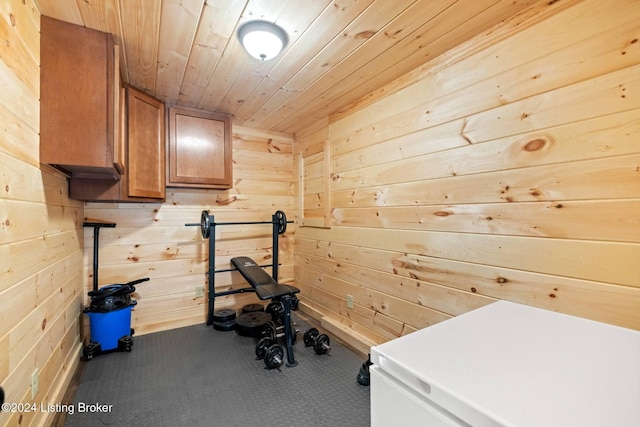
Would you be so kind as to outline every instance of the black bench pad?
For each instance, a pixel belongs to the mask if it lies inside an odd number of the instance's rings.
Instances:
[[[260,300],[264,300],[271,299],[287,295],[290,295],[301,292],[298,288],[289,285],[279,284],[264,269],[258,265],[250,257],[233,257],[231,262],[247,281],[255,290],[257,295]]]

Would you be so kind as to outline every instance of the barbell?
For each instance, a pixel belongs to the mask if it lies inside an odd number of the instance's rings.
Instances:
[[[210,237],[211,225],[219,226],[226,225],[242,225],[265,224],[277,224],[278,228],[277,230],[278,234],[284,234],[287,227],[287,223],[293,223],[293,221],[287,221],[285,213],[283,211],[279,210],[275,212],[274,217],[271,221],[236,222],[220,222],[216,223],[212,222],[213,215],[212,217],[207,210],[203,210],[201,214],[201,219],[200,223],[188,223],[184,226],[197,226],[201,227],[201,231],[202,237],[206,239]]]

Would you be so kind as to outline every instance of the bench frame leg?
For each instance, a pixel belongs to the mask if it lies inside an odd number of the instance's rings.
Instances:
[[[288,295],[282,298],[282,303],[284,308],[283,313],[283,318],[285,333],[285,343],[287,355],[287,362],[286,367],[292,367],[297,366],[298,362],[295,360],[293,348],[293,332],[291,324],[291,297],[292,296]]]

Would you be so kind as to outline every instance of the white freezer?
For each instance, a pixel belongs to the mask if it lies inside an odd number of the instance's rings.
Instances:
[[[445,426],[590,427],[640,427],[640,332],[514,303],[500,301],[375,347],[371,348],[371,423],[372,427],[409,426]]]

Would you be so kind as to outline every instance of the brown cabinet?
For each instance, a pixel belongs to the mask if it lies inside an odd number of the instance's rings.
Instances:
[[[163,103],[133,88],[129,88],[127,92],[127,161],[128,171],[125,175],[128,182],[128,196],[149,198],[164,199],[165,195],[165,112]]]
[[[162,202],[165,197],[165,112],[163,103],[132,87],[127,87],[126,92],[126,105],[124,105],[121,123],[125,126],[120,130],[125,137],[124,149],[126,156],[125,170],[121,180],[117,182],[97,179],[78,179],[71,177],[69,185],[70,198],[87,201],[140,202]]]
[[[41,65],[40,136],[40,162],[53,165],[75,178],[97,178],[115,180],[119,179],[124,166],[118,138],[119,116],[119,52],[112,35],[43,16],[41,20]]]
[[[168,155],[166,179],[166,185],[172,187],[181,187],[227,189],[232,187],[231,117],[227,115],[179,107],[171,107],[169,111],[169,124]]]

